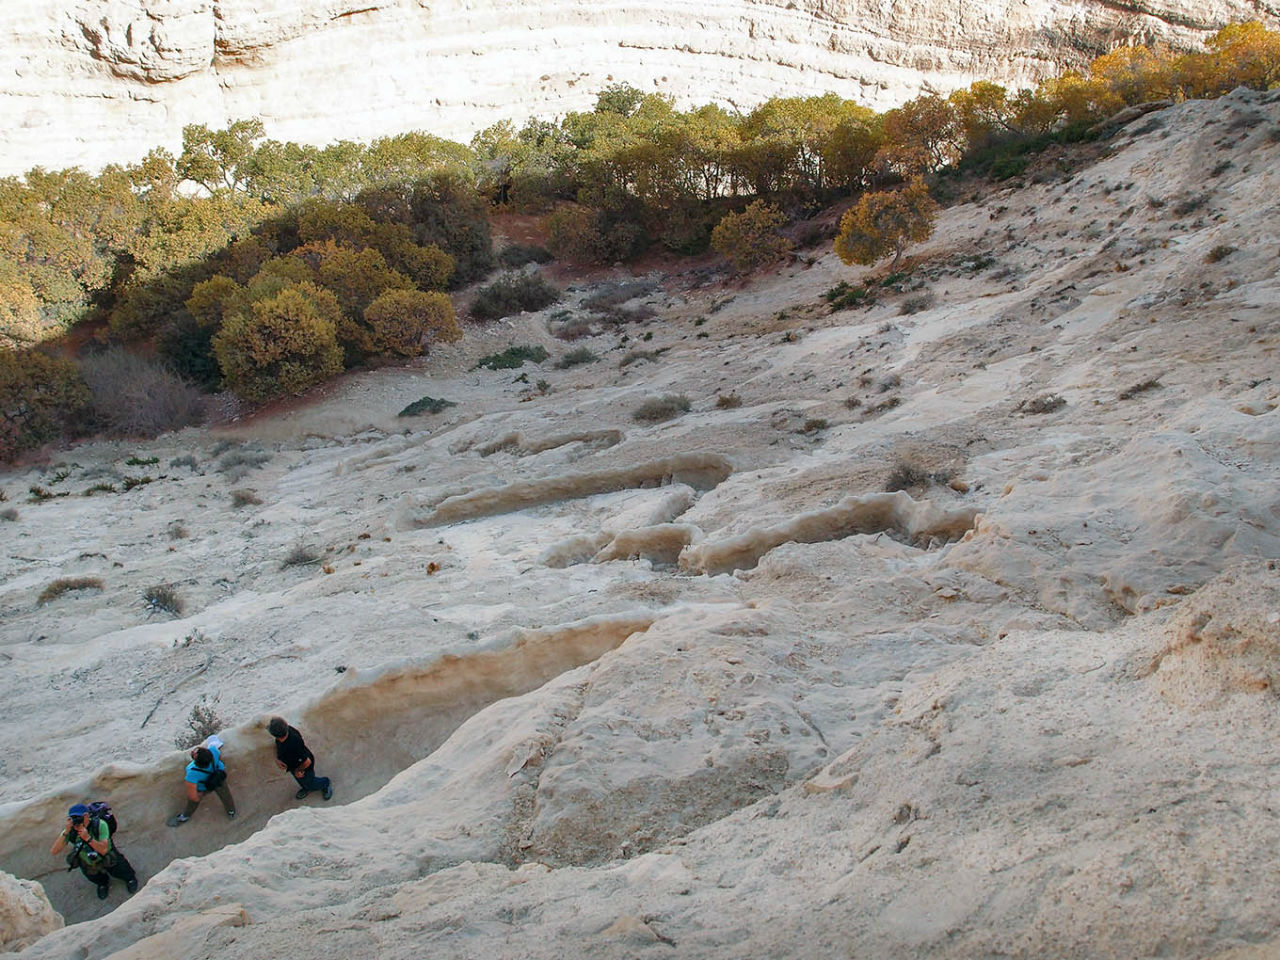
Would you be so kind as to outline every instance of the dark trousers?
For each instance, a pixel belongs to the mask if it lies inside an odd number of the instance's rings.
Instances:
[[[235,809],[235,805],[233,797],[224,780],[224,782],[213,790],[222,802],[224,807],[228,813],[232,813]],[[185,817],[190,817],[198,807],[200,800],[194,801],[188,800],[184,812]],[[200,796],[202,800],[206,794],[202,792]]]
[[[107,856],[95,861],[92,868],[81,860],[79,864],[81,871],[85,877],[96,885],[104,888],[109,886],[111,876],[128,882],[137,880],[135,871],[125,856],[117,849],[113,848]]]
[[[323,791],[329,788],[330,782],[329,778],[316,776],[313,764],[305,770],[298,773],[293,774],[300,788],[307,791]]]

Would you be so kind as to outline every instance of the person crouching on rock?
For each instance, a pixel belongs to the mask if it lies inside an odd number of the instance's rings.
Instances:
[[[115,846],[109,825],[104,818],[91,818],[89,808],[83,804],[75,804],[69,809],[66,824],[51,848],[51,855],[58,856],[70,845],[67,861],[72,866],[78,866],[85,877],[97,886],[97,895],[100,900],[107,899],[111,876],[124,880],[130,895],[139,888],[135,871],[127,859]]]
[[[268,724],[268,731],[276,741],[276,764],[282,769],[287,769],[299,784],[296,799],[304,799],[312,790],[321,790],[324,801],[332,798],[332,785],[329,778],[315,776],[314,755],[307,747],[299,731],[279,716],[271,718]]]
[[[216,792],[226,811],[228,818],[234,818],[236,814],[233,797],[226,783],[226,769],[220,758],[219,745],[211,742],[208,746],[197,747],[191,753],[192,762],[187,765],[185,775],[187,801],[184,811],[169,819],[168,826],[178,826],[188,821],[208,791]]]

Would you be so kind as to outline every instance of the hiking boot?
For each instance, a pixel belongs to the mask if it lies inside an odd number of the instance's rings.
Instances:
[[[305,789],[299,789],[295,795],[295,798],[300,800],[306,798],[309,794],[310,791]]]
[[[166,821],[168,826],[172,827],[176,827],[189,821],[191,818],[184,813],[180,813],[170,818]]]
[[[99,885],[97,888],[97,896],[99,900],[106,900],[109,894],[109,885]]]
[[[137,893],[138,887],[138,882],[136,877],[126,881],[126,888],[129,894]]]
[[[326,785],[322,793],[322,798],[326,801],[330,800],[333,795],[332,783]]]

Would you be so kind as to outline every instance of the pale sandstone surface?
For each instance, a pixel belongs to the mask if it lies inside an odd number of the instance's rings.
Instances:
[[[284,414],[143,443],[91,443],[60,454],[72,496],[28,505],[26,487],[53,482],[56,464],[2,475],[20,518],[5,524],[0,570],[0,870],[42,881],[72,925],[30,947],[29,957],[274,957],[312,947],[357,957],[1275,956],[1280,886],[1275,677],[1280,630],[1279,96],[1239,92],[1214,103],[1186,103],[1135,122],[1091,165],[947,209],[900,290],[881,288],[874,306],[829,314],[822,293],[869,276],[823,252],[735,286],[670,277],[646,296],[658,319],[585,341],[603,359],[571,369],[473,370],[478,357],[514,343],[543,343],[557,357],[573,348],[548,334],[549,317],[594,289],[582,282],[558,306],[479,329],[416,365],[336,380]],[[67,802],[107,795],[121,816],[120,841],[146,882],[132,899],[116,888],[106,906],[47,852]],[[240,815],[231,824],[212,800],[180,831],[162,825],[182,800],[176,735],[201,701],[218,709]],[[261,725],[276,710],[296,719],[338,788],[333,802],[296,801]],[[678,391],[691,399],[689,414],[654,426],[630,418],[642,400]],[[80,497],[101,469],[158,478],[125,494]],[[220,469],[222,439],[270,456],[240,479]],[[181,618],[145,609],[140,594],[170,581],[187,602]],[[105,587],[35,604],[57,576],[101,576]],[[425,394],[458,402],[442,414],[406,421],[394,413]],[[888,494],[885,482],[900,459],[935,477]],[[281,567],[296,545],[316,547],[324,563]],[[229,491],[248,488],[264,502],[234,509]],[[619,363],[633,347],[665,351],[649,362]],[[130,454],[160,463],[127,469]]]
[[[61,927],[64,921],[50,904],[40,883],[28,880],[16,878],[9,874],[0,872],[0,953],[19,951],[32,944],[48,933]]]
[[[1190,47],[1227,22],[1251,17],[1280,25],[1280,7],[1270,0],[1157,0],[1125,4],[1096,0],[840,0],[677,2],[654,4],[513,3],[484,0],[89,0],[9,0],[0,29],[0,174],[21,173],[33,166],[99,165],[137,160],[154,146],[178,149],[184,124],[223,126],[236,119],[260,116],[270,137],[320,144],[421,130],[461,140],[497,120],[556,116],[593,105],[595,93],[613,81],[673,95],[683,105],[714,100],[746,109],[771,96],[835,92],[880,110],[894,106],[924,89],[950,90],[990,78],[1018,88],[1088,60],[1123,40]]]

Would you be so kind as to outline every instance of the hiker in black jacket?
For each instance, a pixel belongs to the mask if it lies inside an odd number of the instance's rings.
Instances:
[[[267,729],[276,741],[276,761],[278,766],[289,771],[300,786],[295,798],[303,800],[312,790],[321,790],[324,801],[331,799],[333,791],[330,779],[326,777],[318,777],[315,772],[315,759],[298,730],[290,725],[282,717],[271,717]]]

